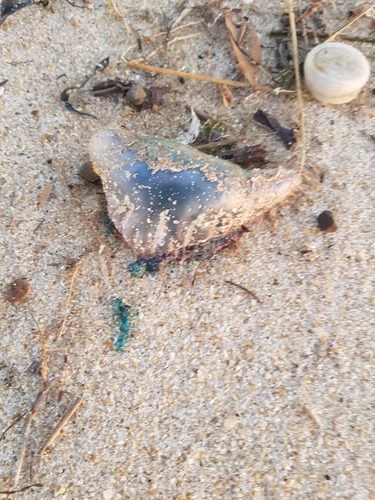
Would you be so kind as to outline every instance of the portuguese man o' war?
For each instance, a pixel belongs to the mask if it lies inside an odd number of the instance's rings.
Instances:
[[[193,148],[168,139],[137,134],[125,128],[114,127],[94,134],[91,139],[89,148],[91,161],[101,177],[107,200],[109,214],[114,224],[138,259],[144,260],[153,259],[157,262],[187,259],[212,254],[219,249],[229,245],[260,222],[265,214],[292,194],[301,185],[301,178],[298,173],[283,168],[252,176],[237,165],[202,153]]]

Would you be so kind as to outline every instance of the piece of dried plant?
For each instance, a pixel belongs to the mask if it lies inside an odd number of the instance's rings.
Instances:
[[[319,1],[309,4],[303,12],[296,20],[296,22],[298,22],[302,20],[306,20],[310,18],[313,14],[322,9],[323,7],[324,2],[322,1]]]
[[[228,86],[223,84],[219,84],[218,86],[222,96],[223,105],[226,109],[232,104],[234,100],[233,95]]]
[[[257,87],[260,72],[261,54],[261,45],[260,40],[254,27],[243,18],[239,27],[233,22],[232,15],[232,11],[227,11],[225,17],[225,21],[228,31],[231,43],[241,70],[246,78],[252,86],[254,91],[258,88]]]
[[[53,183],[50,181],[48,181],[45,187],[41,193],[39,197],[39,209],[42,210],[44,209],[50,198],[53,188]]]

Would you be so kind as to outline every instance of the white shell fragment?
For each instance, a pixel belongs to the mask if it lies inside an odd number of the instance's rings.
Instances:
[[[89,148],[91,161],[101,177],[107,200],[109,216],[138,259],[179,260],[212,253],[240,237],[262,219],[264,214],[283,201],[299,187],[301,180],[299,173],[281,168],[252,178],[238,165],[202,153],[193,148],[172,140],[136,134],[124,128],[114,128],[95,133],[91,139]]]
[[[305,82],[308,89],[315,98],[324,103],[339,104],[348,102],[354,99],[359,93],[366,83],[370,75],[370,67],[368,61],[361,51],[347,44],[336,42],[327,42],[317,46],[309,52],[305,60],[304,67]]]

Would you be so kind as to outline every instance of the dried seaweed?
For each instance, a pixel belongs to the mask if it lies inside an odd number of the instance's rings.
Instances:
[[[95,67],[91,75],[81,84],[77,86],[69,87],[63,90],[60,96],[61,101],[64,103],[67,110],[71,111],[84,116],[88,116],[92,118],[97,119],[95,115],[81,111],[77,110],[69,101],[70,93],[75,90],[79,90],[83,88],[94,75],[99,71],[103,71],[109,64],[110,58],[108,57],[98,63]]]
[[[115,93],[124,93],[128,91],[132,86],[132,82],[116,78],[114,79],[110,79],[94,84],[93,89],[92,87],[92,92],[95,97],[103,96],[105,97]]]
[[[275,132],[280,139],[284,144],[288,150],[291,148],[296,141],[294,130],[285,128],[286,127],[281,126],[279,122],[272,116],[270,114],[259,109],[254,115],[254,120],[270,129]]]
[[[22,2],[17,3],[13,0],[2,0],[0,7],[0,26],[4,22],[6,18],[18,11],[26,7],[30,6],[34,4],[42,4],[43,6],[47,6],[49,2],[41,0],[26,0]]]
[[[130,312],[130,307],[124,303],[120,298],[116,298],[113,302],[113,311],[116,318],[119,324],[120,332],[115,342],[116,350],[121,351],[123,350],[126,342],[131,336],[130,329],[130,320],[129,316]]]
[[[22,492],[34,487],[43,487],[43,484],[41,483],[36,483],[29,485],[22,488],[18,490],[8,490],[0,491],[0,494],[3,495],[10,495]]]
[[[257,145],[245,146],[245,147],[222,152],[218,155],[220,158],[228,160],[243,167],[247,165],[252,162],[263,162],[266,160],[267,152],[264,147],[264,146],[260,144],[255,144]]]

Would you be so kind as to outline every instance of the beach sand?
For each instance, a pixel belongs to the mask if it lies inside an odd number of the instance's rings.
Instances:
[[[287,128],[299,128],[297,99],[233,88],[234,105],[224,110],[219,90],[213,84],[158,75],[165,103],[155,113],[146,108],[139,112],[125,103],[121,95],[97,99],[84,89],[71,94],[71,104],[98,120],[67,111],[59,98],[63,89],[82,83],[98,62],[109,56],[110,65],[87,84],[116,77],[151,86],[153,75],[126,67],[126,62],[162,48],[147,60],[148,64],[243,81],[221,18],[215,2],[205,14],[202,2],[117,2],[124,21],[102,0],[95,0],[81,9],[61,0],[26,8],[8,18],[0,28],[0,82],[7,79],[0,101],[0,271],[1,275],[0,432],[6,429],[17,414],[29,411],[43,385],[41,373],[30,368],[30,364],[43,358],[41,336],[45,336],[44,377],[57,381],[34,420],[18,488],[40,481],[43,486],[9,497],[33,499],[314,499],[375,499],[374,437],[375,433],[375,259],[374,203],[375,189],[375,112],[373,44],[352,43],[369,57],[373,73],[365,90],[355,102],[334,107],[306,98],[305,107],[308,146],[306,172],[316,182],[306,182],[296,194],[239,243],[205,260],[168,264],[161,273],[135,278],[126,269],[135,257],[119,236],[107,234],[104,221],[105,197],[100,187],[83,182],[77,171],[86,160],[89,135],[113,121],[131,126],[134,130],[174,138],[189,125],[191,105],[226,123],[232,135],[245,137],[244,144],[264,143],[269,152],[269,168],[284,165],[298,169],[300,150],[288,151],[275,135],[254,123],[251,117],[259,107],[275,116]],[[286,10],[283,3],[269,0],[256,4],[235,2],[254,24],[262,40],[264,66],[274,65],[276,41],[268,33],[280,27],[279,17]],[[0,490],[12,490],[28,416],[9,429],[0,444]],[[130,306],[132,338],[121,353],[112,346],[119,330],[111,304],[117,297]],[[36,454],[66,411],[79,396],[83,404],[41,460]],[[344,23],[354,1],[327,2],[327,27],[332,33]],[[6,299],[7,286],[17,278],[25,278],[32,288],[27,298],[13,306]],[[328,234],[317,229],[317,216],[326,209],[332,211],[339,230]],[[178,25],[192,24],[170,34],[168,47],[163,33],[185,6],[195,7]],[[348,30],[351,35],[372,36],[366,17]],[[63,335],[56,341],[65,310],[76,261],[80,265],[75,275]],[[40,208],[40,194],[51,185],[51,196]],[[252,291],[260,301],[225,280],[233,281]],[[143,52],[138,52],[137,35],[142,38]],[[88,222],[72,197],[79,199]],[[324,172],[322,184],[315,172]]]

